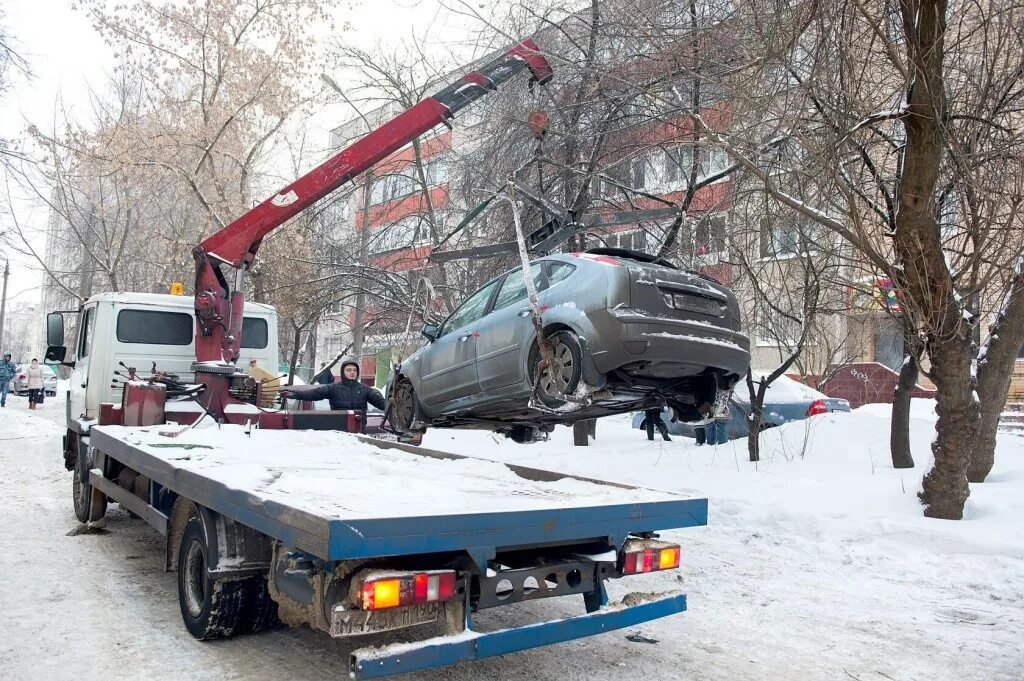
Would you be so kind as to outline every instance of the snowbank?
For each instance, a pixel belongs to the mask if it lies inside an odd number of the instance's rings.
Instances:
[[[923,475],[931,466],[930,442],[934,434],[934,400],[913,400],[911,418],[911,445],[916,465],[914,469],[894,470],[889,453],[890,404],[871,404],[848,413],[828,413],[768,430],[762,435],[761,462],[748,462],[746,437],[715,447],[696,447],[692,439],[676,438],[671,442],[647,441],[643,432],[630,427],[628,415],[599,420],[596,440],[587,448],[572,447],[571,428],[558,428],[549,442],[519,445],[482,431],[429,430],[424,446],[647,486],[691,492],[710,499],[711,523],[745,525],[754,514],[761,523],[782,524],[809,517],[824,518],[884,533],[896,526],[926,530],[938,538],[966,542],[975,550],[1001,552],[1024,558],[1024,438],[1000,434],[995,467],[987,483],[973,486],[962,523],[925,519],[917,496]]]

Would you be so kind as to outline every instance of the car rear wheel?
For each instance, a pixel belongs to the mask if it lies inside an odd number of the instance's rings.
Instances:
[[[536,394],[542,403],[549,408],[556,408],[565,404],[565,400],[560,395],[572,395],[578,388],[582,374],[582,348],[577,336],[570,331],[562,330],[548,336],[547,341],[551,351],[552,367],[542,369],[543,355],[537,345],[531,356],[530,374],[531,384],[537,386]]]

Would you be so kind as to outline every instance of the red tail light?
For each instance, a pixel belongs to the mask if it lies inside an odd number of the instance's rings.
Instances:
[[[812,402],[808,408],[806,414],[807,417],[828,413],[828,409],[823,399],[817,399]]]
[[[629,541],[625,546],[621,555],[622,574],[626,575],[646,573],[661,570],[673,569],[678,567],[680,563],[681,549],[679,545],[647,540]]]
[[[456,573],[452,571],[431,571],[420,573],[390,573],[376,577],[372,575],[362,583],[362,609],[367,610],[374,610],[450,600],[456,593]]]
[[[24,380],[26,379],[26,375],[22,374],[17,378],[20,380]]]
[[[573,252],[568,255],[580,258],[587,259],[592,261],[615,266],[623,266],[620,260],[614,257],[591,253]]]

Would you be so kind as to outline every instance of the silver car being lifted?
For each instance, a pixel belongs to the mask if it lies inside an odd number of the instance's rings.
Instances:
[[[587,252],[547,256],[531,263],[529,275],[538,291],[543,333],[550,347],[551,367],[545,367],[521,267],[494,279],[470,296],[440,325],[426,324],[421,331],[430,342],[396,367],[389,383],[390,421],[397,432],[411,436],[431,426],[491,428],[519,441],[528,441],[555,425],[619,413],[668,406],[684,421],[696,422],[706,417],[699,409],[705,403],[724,412],[733,386],[749,366],[749,340],[741,333],[739,307],[731,290],[698,274],[680,270],[647,254],[619,249],[593,249]]]

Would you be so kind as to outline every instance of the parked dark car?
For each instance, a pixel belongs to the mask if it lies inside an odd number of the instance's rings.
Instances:
[[[762,430],[794,421],[800,421],[815,415],[833,412],[851,412],[850,404],[846,399],[833,398],[788,377],[781,376],[770,384],[766,392],[764,404]],[[730,417],[727,423],[726,432],[729,439],[748,437],[750,408],[749,395],[742,381],[732,396],[730,403]],[[670,434],[695,438],[694,425],[680,421],[671,422],[669,415],[663,412],[661,416]],[[641,412],[633,415],[632,424],[634,428],[640,428],[645,415]],[[754,372],[754,381],[763,377]]]
[[[421,432],[429,426],[491,428],[524,442],[556,424],[669,405],[684,419],[700,420],[697,407],[729,391],[749,365],[749,342],[741,332],[739,308],[731,290],[696,273],[685,272],[645,254],[618,249],[595,249],[581,253],[554,255],[532,262],[528,272],[538,290],[543,330],[551,348],[552,370],[541,370],[542,356],[521,267],[491,280],[462,303],[441,325],[426,324],[421,332],[430,342],[397,366],[388,386],[395,403],[389,421],[401,433]]]

